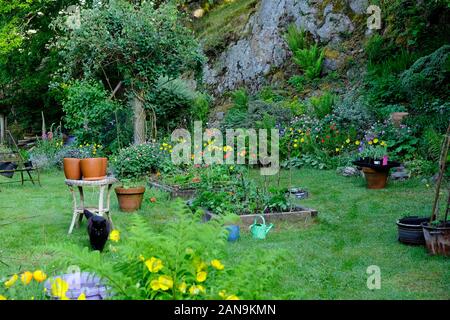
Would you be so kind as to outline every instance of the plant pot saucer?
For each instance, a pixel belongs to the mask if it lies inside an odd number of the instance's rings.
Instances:
[[[107,176],[100,176],[102,177],[97,177],[83,178],[84,181],[95,181],[102,180],[106,179]]]

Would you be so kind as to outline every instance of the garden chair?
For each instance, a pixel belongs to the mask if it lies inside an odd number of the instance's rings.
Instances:
[[[32,182],[33,186],[37,182],[41,186],[40,180],[40,176],[38,168],[34,166],[31,161],[26,161],[22,156],[19,151],[18,147],[10,132],[6,131],[10,138],[14,146],[15,151],[4,152],[0,152],[0,175],[7,178],[11,179],[15,173],[20,173],[20,180],[5,181],[1,181],[0,184],[13,183],[21,182],[22,186],[26,181]],[[32,172],[36,173],[34,178]],[[26,178],[25,174],[28,176]]]

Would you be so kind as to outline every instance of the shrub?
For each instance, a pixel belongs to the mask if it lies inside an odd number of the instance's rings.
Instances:
[[[419,92],[427,93],[442,90],[448,94],[448,86],[444,84],[449,81],[450,63],[450,45],[444,45],[433,53],[419,59],[407,70],[402,74],[400,80],[403,88],[409,97],[415,97]]]
[[[369,111],[368,103],[365,97],[358,92],[351,91],[338,101],[337,101],[333,111],[332,118],[339,128],[352,128],[361,135],[374,121],[373,117]]]
[[[111,144],[117,137],[115,128],[118,124],[115,121],[115,114],[120,108],[119,104],[109,99],[109,94],[100,82],[92,80],[76,80],[67,90],[67,97],[63,103],[63,110],[65,113],[65,124],[68,129],[73,130],[79,141],[84,142],[98,141],[105,145]],[[112,132],[115,134],[107,140],[106,137],[108,132]],[[112,130],[105,130],[112,124]]]
[[[306,81],[305,77],[301,75],[294,75],[287,81],[289,85],[290,85],[296,89],[298,93],[299,92],[302,92]]]
[[[231,94],[233,103],[235,108],[239,109],[240,110],[247,110],[249,101],[249,96],[247,92],[244,88],[243,88],[235,90]]]
[[[204,122],[202,123],[206,123],[208,119],[209,108],[210,102],[210,96],[201,93],[197,95],[197,96],[193,101],[191,109],[191,116],[193,120],[198,120]]]
[[[148,175],[148,174],[156,172],[166,164],[170,160],[167,153],[163,149],[163,147],[156,143],[145,143],[147,144],[134,145],[120,150],[114,162],[114,167],[117,178],[121,181],[135,183]]]
[[[309,100],[313,108],[313,111],[315,115],[318,119],[323,119],[323,118],[331,113],[336,98],[333,94],[329,92],[325,92],[324,94],[319,97],[313,97]]]
[[[161,135],[168,134],[190,115],[192,115],[193,109],[191,107],[195,105],[196,99],[200,97],[197,92],[191,88],[187,82],[181,79],[168,80],[167,78],[160,78],[155,90],[150,90],[146,97],[146,109],[152,110],[155,112],[156,118],[158,124],[162,123],[165,125],[160,127]],[[197,102],[201,104],[199,109],[199,105],[196,106],[196,111],[201,111],[203,112],[197,115],[204,117],[205,101],[198,100]]]

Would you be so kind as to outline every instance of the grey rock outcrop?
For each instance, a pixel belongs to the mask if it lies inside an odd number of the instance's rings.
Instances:
[[[284,34],[287,26],[292,22],[311,33],[315,40],[325,44],[330,42],[335,43],[341,41],[342,35],[352,33],[354,29],[353,23],[344,12],[336,12],[331,1],[322,10],[324,0],[261,0],[256,11],[250,18],[243,33],[245,36],[237,41],[232,43],[213,61],[209,61],[204,70],[204,80],[214,93],[219,95],[244,85],[252,91],[256,91],[264,82],[265,77],[275,68],[282,66],[291,55],[284,40]],[[347,0],[345,7],[357,14],[365,12],[366,0]],[[327,62],[331,69],[335,68],[334,62]]]

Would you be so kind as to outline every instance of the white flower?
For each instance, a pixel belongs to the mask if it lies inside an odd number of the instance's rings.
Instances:
[[[37,30],[31,29],[26,32],[26,33],[30,35],[32,34],[36,34],[37,32]]]
[[[39,16],[43,16],[44,14],[45,13],[38,11],[40,12],[37,12],[38,17]]]

